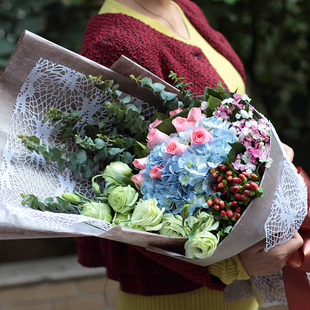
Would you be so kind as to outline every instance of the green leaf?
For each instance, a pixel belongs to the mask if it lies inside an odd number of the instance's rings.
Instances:
[[[87,159],[87,155],[85,151],[86,150],[80,150],[76,152],[76,163],[79,164],[79,165],[84,163]]]
[[[232,225],[227,226],[224,230],[224,233],[226,234],[230,234],[229,233],[232,229],[233,228]]]
[[[29,136],[31,137],[27,137],[28,142],[32,144],[33,146],[38,147],[40,144],[40,139],[35,136]]]
[[[153,91],[156,92],[162,92],[160,91],[164,90],[165,86],[163,84],[157,83],[153,83],[152,86]]]
[[[41,155],[42,154],[46,152],[47,152],[47,147],[46,143],[44,143],[40,144],[37,148],[37,153]]]
[[[141,87],[142,87],[153,82],[152,81],[150,78],[146,77],[145,77],[141,79]]]
[[[105,141],[101,140],[103,139],[97,138],[96,138],[94,142],[95,142],[96,148],[98,150],[100,150],[104,148],[106,144]]]
[[[227,154],[226,162],[230,163],[235,161],[236,156],[240,153],[241,153],[245,152],[246,148],[243,144],[239,142],[234,142],[236,143],[229,143],[231,147],[231,149],[228,155]]]
[[[165,120],[156,127],[157,129],[166,134],[170,135],[171,133],[175,133],[176,131],[176,130],[173,124],[172,123],[172,118],[169,118]]]
[[[167,115],[156,110],[157,111],[154,111],[153,117],[153,121],[157,120],[156,119],[164,121],[162,120],[164,120],[168,118],[168,117]]]
[[[108,154],[114,156],[121,153],[126,149],[122,148],[111,148],[109,149],[108,150]]]
[[[61,159],[62,153],[60,150],[52,146],[49,146],[49,151],[51,155],[51,160],[55,162],[59,161]]]
[[[209,103],[208,110],[209,110],[212,115],[213,113],[216,109],[218,107],[221,105],[222,100],[210,95],[208,100],[206,101]]]
[[[61,171],[63,170],[65,164],[65,160],[61,158],[58,162],[58,170]]]
[[[133,161],[135,156],[133,155],[129,152],[124,152],[122,159],[122,162],[129,164],[131,164]]]
[[[70,160],[68,160],[66,164],[66,166],[70,171],[74,171],[76,168],[76,163],[74,161]]]
[[[89,178],[91,177],[93,172],[93,168],[92,161],[88,159],[83,167],[81,167],[81,172],[84,178]]]
[[[131,96],[129,95],[127,96],[121,100],[121,103],[124,104],[129,104],[127,103],[131,102]]]

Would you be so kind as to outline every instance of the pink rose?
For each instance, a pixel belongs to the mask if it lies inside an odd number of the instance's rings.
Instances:
[[[134,182],[137,189],[140,190],[140,184],[144,182],[145,178],[141,175],[141,171],[139,174],[135,175],[132,177],[132,181]]]
[[[148,142],[147,145],[150,150],[153,146],[165,141],[169,140],[170,138],[170,136],[162,132],[155,128],[151,128],[147,136],[147,137]]]
[[[150,124],[149,125],[149,130],[152,128],[156,128],[161,122],[162,124],[162,120],[156,119],[155,121]]]
[[[178,108],[169,112],[170,116],[171,117],[183,111],[182,110],[179,106]]]
[[[191,108],[189,112],[186,120],[189,122],[193,122],[196,123],[197,121],[201,122],[202,116],[201,108],[199,108],[195,107],[197,108]]]
[[[188,147],[185,145],[178,142],[177,138],[171,138],[171,139],[167,141],[166,148],[166,152],[170,154],[182,154],[185,150]]]
[[[133,164],[135,167],[141,170],[146,168],[146,164],[145,164],[147,160],[147,157],[143,157],[145,158],[135,159],[134,158]]]
[[[153,178],[160,178],[162,174],[161,173],[161,169],[164,168],[159,165],[155,165],[155,167],[154,165],[150,171],[150,176]]]
[[[195,126],[195,122],[188,122],[185,118],[179,117],[177,117],[173,119],[172,123],[174,126],[177,132],[181,132],[186,131],[187,127],[193,127]]]
[[[197,144],[202,144],[207,142],[213,138],[209,132],[208,131],[208,130],[203,127],[197,127],[192,131],[191,138],[191,143],[194,144],[199,145]]]

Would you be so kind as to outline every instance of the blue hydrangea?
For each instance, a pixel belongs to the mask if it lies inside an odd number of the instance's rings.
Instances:
[[[157,198],[159,208],[164,207],[166,211],[175,214],[180,214],[185,204],[189,204],[190,215],[198,208],[208,208],[205,196],[213,193],[211,186],[212,180],[210,168],[214,168],[224,162],[231,148],[229,144],[238,141],[235,130],[231,127],[229,122],[215,117],[211,117],[202,119],[202,126],[209,131],[213,138],[205,144],[190,146],[190,138],[193,128],[189,128],[185,131],[172,135],[182,143],[188,145],[188,147],[183,154],[172,155],[165,152],[166,146],[166,142],[161,143],[153,147],[147,159],[146,168],[140,171],[145,180],[141,185],[141,193],[144,199]],[[159,165],[163,167],[161,171],[161,178],[151,178],[150,171],[155,165]]]

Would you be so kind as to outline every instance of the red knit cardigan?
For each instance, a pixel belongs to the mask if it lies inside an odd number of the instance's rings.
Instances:
[[[192,91],[202,95],[205,85],[214,88],[219,80],[225,85],[223,81],[200,49],[169,37],[155,30],[142,22],[124,14],[105,14],[93,16],[90,20],[85,33],[81,54],[109,68],[122,54],[126,56],[163,79],[171,83],[168,77],[170,70],[176,72],[179,77],[185,77],[187,82],[191,82]],[[205,286],[211,289],[222,291],[225,286],[221,281],[208,273],[208,268],[194,265],[148,251],[142,248],[103,239],[91,237],[77,238],[79,261],[82,265],[89,267],[106,266],[108,277],[119,282],[123,292],[145,295],[152,295],[173,294],[187,292]],[[232,63],[245,81],[244,69],[240,60],[223,35],[211,28],[203,13],[197,5],[188,0],[175,0],[180,6],[192,24],[209,43]]]

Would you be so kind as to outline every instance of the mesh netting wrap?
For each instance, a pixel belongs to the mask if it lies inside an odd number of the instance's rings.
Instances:
[[[103,92],[95,87],[88,77],[66,67],[41,58],[28,76],[17,98],[15,107],[12,117],[0,169],[0,201],[7,206],[11,213],[17,215],[21,218],[28,218],[39,223],[42,229],[57,231],[80,222],[90,221],[90,218],[69,214],[54,214],[50,212],[43,212],[32,210],[28,208],[21,208],[21,200],[20,193],[36,195],[40,198],[60,196],[64,192],[71,192],[76,191],[87,196],[92,195],[91,187],[89,183],[82,179],[73,179],[70,171],[66,169],[59,173],[57,165],[51,162],[46,163],[42,155],[31,153],[22,145],[21,140],[16,136],[20,134],[39,137],[41,141],[54,146],[60,146],[62,142],[53,130],[53,126],[48,122],[42,122],[51,107],[67,112],[79,110],[84,119],[92,119],[96,120],[105,118],[109,115],[103,103],[110,98],[103,96]],[[145,118],[150,117],[154,108],[136,98],[132,98],[133,104],[142,105]],[[110,224],[95,219],[91,221],[93,226],[102,228],[104,231],[110,228]]]
[[[293,237],[300,227],[307,213],[307,206],[305,203],[307,200],[307,189],[302,177],[294,172],[294,167],[283,152],[283,161],[282,174],[276,192],[275,199],[272,203],[271,211],[265,224],[266,240],[266,251],[276,246],[284,243]],[[261,307],[268,307],[287,304],[282,272],[282,270],[273,275],[261,277],[259,276],[252,276],[251,281],[254,293]]]

